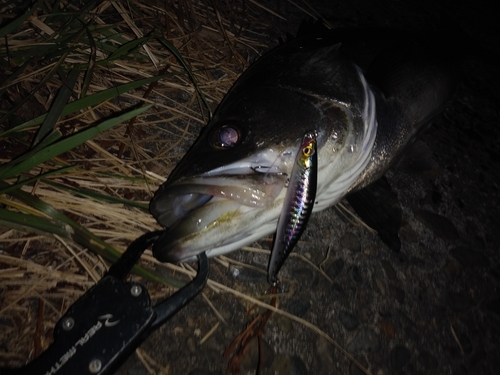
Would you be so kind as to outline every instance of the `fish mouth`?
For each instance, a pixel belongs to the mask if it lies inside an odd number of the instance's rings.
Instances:
[[[155,206],[161,205],[161,212],[155,215],[158,221],[166,227],[172,227],[179,221],[210,201],[220,200],[224,199],[233,202],[233,205],[260,208],[272,203],[282,189],[287,178],[286,174],[256,172],[252,174],[240,175],[229,174],[213,176],[197,176],[179,181],[168,186],[154,199]]]
[[[168,229],[158,240],[153,247],[154,256],[160,261],[177,262],[189,261],[202,251],[206,251],[212,255],[228,252],[244,245],[247,241],[238,246],[239,242],[254,236],[265,220],[272,220],[276,215],[266,216],[270,207],[274,207],[277,199],[287,182],[290,166],[289,160],[294,158],[293,152],[276,152],[267,150],[264,156],[248,158],[201,174],[189,177],[181,177],[160,187],[150,205],[150,210],[160,224]]]

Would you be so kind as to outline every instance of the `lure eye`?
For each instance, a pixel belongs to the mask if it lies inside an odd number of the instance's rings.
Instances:
[[[303,154],[305,157],[309,157],[312,153],[313,152],[312,147],[312,145],[309,145],[307,146],[302,150]]]
[[[240,135],[237,129],[232,127],[226,126],[221,128],[217,131],[214,134],[213,142],[215,146],[225,148],[232,147],[238,143]]]

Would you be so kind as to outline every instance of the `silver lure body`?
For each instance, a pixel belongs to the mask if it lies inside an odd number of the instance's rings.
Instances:
[[[281,268],[298,241],[304,230],[313,208],[316,194],[317,180],[317,155],[316,136],[314,132],[306,132],[299,148],[289,181],[281,214],[279,218],[276,232],[268,268],[268,282],[274,286],[277,282],[277,276]]]
[[[159,260],[178,262],[192,259],[203,250],[212,256],[236,250],[274,232],[287,197],[283,176],[290,176],[297,153],[297,146],[306,131],[313,130],[317,135],[317,187],[314,211],[319,211],[337,203],[348,193],[361,188],[378,179],[399,157],[406,147],[434,116],[444,109],[454,89],[455,75],[450,63],[454,57],[434,35],[429,39],[390,30],[352,30],[347,29],[299,39],[272,50],[257,61],[240,77],[219,106],[213,118],[167,180],[159,189],[151,202],[150,211],[161,224],[169,229],[153,247],[154,254]]]

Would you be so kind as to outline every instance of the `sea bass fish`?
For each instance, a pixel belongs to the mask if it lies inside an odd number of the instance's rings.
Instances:
[[[150,210],[159,223],[168,229],[153,247],[154,255],[161,261],[180,262],[190,260],[205,250],[210,257],[236,250],[274,232],[285,200],[287,179],[291,173],[305,131],[315,131],[317,146],[317,187],[314,211],[322,210],[337,203],[347,194],[362,188],[381,177],[422,129],[445,108],[455,87],[456,77],[452,56],[444,43],[436,38],[419,38],[399,31],[342,29],[297,39],[275,48],[255,62],[236,82],[218,107],[213,118],[163,185],[159,188],[150,204]]]
[[[317,158],[316,135],[314,132],[306,132],[299,148],[289,181],[281,214],[278,220],[277,229],[275,236],[268,267],[268,282],[275,287],[278,281],[277,275],[289,255],[298,241],[304,230],[314,206],[314,200],[316,195],[317,181]]]

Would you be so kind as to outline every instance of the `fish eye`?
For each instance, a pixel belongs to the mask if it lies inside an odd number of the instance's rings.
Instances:
[[[224,126],[216,131],[214,134],[213,143],[216,146],[224,148],[232,147],[238,143],[240,135],[237,129],[233,127],[228,126]]]

